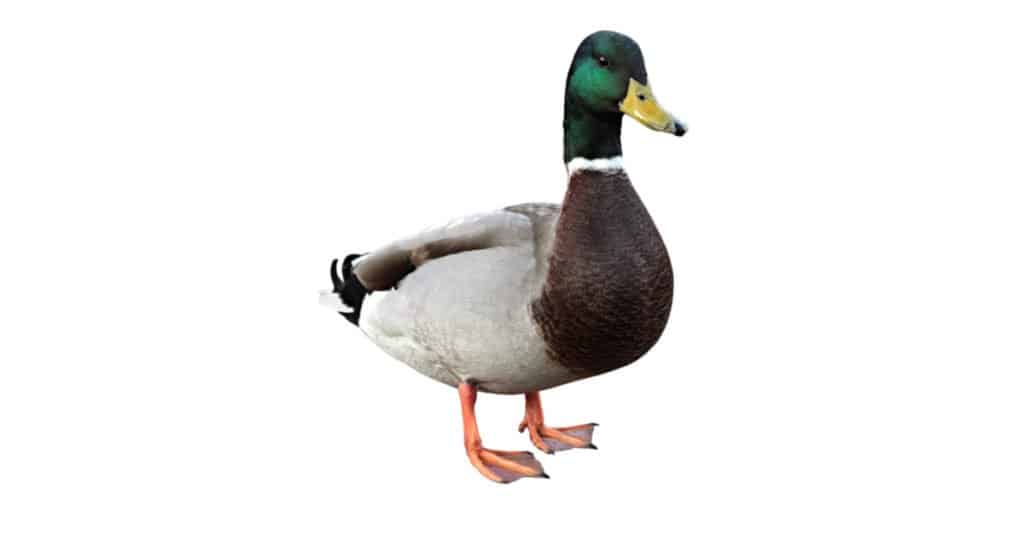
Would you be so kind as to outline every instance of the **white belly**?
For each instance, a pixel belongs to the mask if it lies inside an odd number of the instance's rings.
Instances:
[[[514,258],[519,259],[522,253],[512,248],[499,248],[460,254],[430,262],[404,279],[398,290],[372,293],[364,300],[359,327],[383,350],[426,376],[452,386],[465,382],[476,384],[482,391],[513,394],[546,389],[577,379],[574,375],[548,357],[542,339],[530,319],[528,290],[522,287],[525,275],[521,273],[487,270],[488,266],[501,267]]]

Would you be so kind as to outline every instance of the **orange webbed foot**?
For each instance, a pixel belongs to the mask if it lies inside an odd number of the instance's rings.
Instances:
[[[567,427],[549,427],[544,424],[543,415],[538,392],[526,393],[526,413],[519,427],[520,433],[528,429],[531,440],[536,447],[546,453],[553,454],[554,452],[578,448],[597,449],[592,440],[594,429],[598,424],[591,423]]]
[[[593,423],[567,427],[550,427],[543,425],[530,425],[525,419],[519,426],[519,432],[529,429],[529,434],[532,442],[540,450],[550,454],[560,451],[579,448],[598,449],[592,442],[593,429],[599,424]]]
[[[531,452],[494,450],[482,447],[481,440],[476,420],[475,411],[476,387],[465,383],[458,386],[462,408],[465,451],[472,465],[486,478],[499,483],[508,483],[524,477],[535,477],[548,478],[540,462],[536,460]]]
[[[467,447],[467,455],[475,468],[486,478],[499,483],[508,483],[524,477],[537,477],[546,478],[550,477],[544,472],[541,463],[534,458],[533,454],[527,451],[507,451],[487,449],[480,446]]]

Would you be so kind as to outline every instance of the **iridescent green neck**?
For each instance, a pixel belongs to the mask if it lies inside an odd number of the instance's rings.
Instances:
[[[564,144],[563,157],[566,163],[577,157],[590,159],[611,158],[622,155],[620,139],[622,114],[618,112],[596,112],[586,107],[568,90],[565,97],[565,106],[563,123],[564,135],[563,140]]]

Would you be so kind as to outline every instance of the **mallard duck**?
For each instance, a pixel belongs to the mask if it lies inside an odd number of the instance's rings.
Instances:
[[[620,368],[641,358],[660,338],[669,317],[673,293],[673,275],[668,252],[651,217],[623,169],[620,135],[623,114],[654,130],[682,136],[687,128],[659,105],[651,90],[641,50],[635,41],[619,32],[601,31],[587,36],[576,49],[567,77],[564,105],[564,159],[569,181],[563,204],[529,203],[464,217],[394,242],[366,254],[351,254],[329,266],[333,289],[322,292],[321,300],[366,334],[382,350],[427,376],[457,389],[461,400],[465,449],[471,463],[486,479],[506,483],[524,477],[548,477],[538,460],[528,451],[502,451],[483,447],[474,412],[476,393],[525,394],[525,415],[519,427],[539,450],[547,453],[574,448],[593,448],[594,423],[567,427],[546,426],[539,391]]]

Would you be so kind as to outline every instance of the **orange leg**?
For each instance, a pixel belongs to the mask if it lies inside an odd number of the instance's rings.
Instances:
[[[483,448],[481,439],[477,425],[475,413],[476,390],[474,386],[465,383],[458,386],[462,410],[465,447],[467,455],[472,465],[485,477],[493,481],[501,483],[508,483],[523,477],[548,477],[541,465],[529,451],[506,451]]]
[[[593,429],[599,424],[593,423],[567,427],[555,428],[544,425],[543,412],[538,391],[525,394],[526,400],[525,416],[519,427],[520,433],[529,428],[530,439],[538,449],[550,454],[567,449],[581,448],[598,449],[592,442]]]

